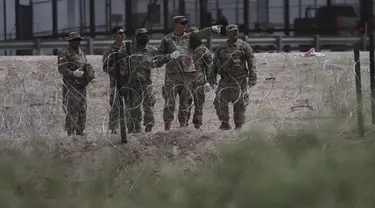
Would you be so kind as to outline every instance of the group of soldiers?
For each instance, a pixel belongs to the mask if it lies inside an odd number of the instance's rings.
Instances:
[[[127,132],[134,133],[141,132],[142,113],[141,106],[143,110],[143,125],[146,132],[151,132],[155,124],[154,107],[156,101],[152,86],[151,74],[153,69],[165,65],[164,84],[162,88],[162,95],[165,101],[163,112],[163,118],[166,131],[170,130],[175,111],[177,94],[179,98],[178,120],[181,127],[187,127],[191,116],[191,109],[194,104],[193,123],[195,128],[199,129],[202,125],[203,107],[205,100],[205,94],[207,87],[213,88],[217,85],[214,104],[218,118],[221,122],[219,129],[230,130],[228,103],[233,103],[235,128],[241,128],[245,121],[245,111],[249,101],[247,88],[256,85],[257,78],[254,55],[251,47],[245,42],[238,38],[239,28],[234,23],[225,27],[228,40],[217,48],[214,54],[202,44],[202,40],[210,37],[214,33],[220,33],[221,25],[216,25],[199,30],[195,27],[187,28],[188,20],[183,16],[174,16],[173,21],[174,31],[163,37],[158,48],[152,46],[148,43],[150,39],[150,32],[145,28],[140,28],[135,31],[135,39],[131,44],[131,54],[126,50],[124,42],[125,33],[123,27],[116,27],[111,30],[114,43],[107,48],[103,54],[103,71],[109,75],[110,98],[109,102],[110,106],[108,129],[115,135],[118,125],[121,105],[119,105],[121,99],[125,100]],[[58,53],[58,71],[63,75],[63,105],[66,113],[65,128],[68,135],[84,135],[87,108],[86,93],[87,81],[82,82],[85,72],[84,68],[88,64],[84,53],[80,48],[80,41],[84,39],[76,32],[71,32],[68,39],[70,45]],[[217,74],[221,77],[217,84]]]

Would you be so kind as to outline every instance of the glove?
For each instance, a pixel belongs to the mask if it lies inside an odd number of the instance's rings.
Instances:
[[[217,84],[210,84],[210,87],[214,90],[216,85]]]
[[[208,83],[211,87],[213,90],[216,84],[217,85],[216,81],[213,77],[208,79]]]
[[[248,83],[249,87],[251,87],[255,85],[256,85],[257,81],[257,74],[255,72],[251,72],[250,74]]]
[[[74,77],[78,77],[78,78],[83,76],[84,72],[82,71],[79,70],[81,69],[76,69],[78,70],[73,71],[73,75]]]
[[[212,31],[217,32],[215,33],[220,33],[222,25],[213,25],[215,26],[211,26]]]
[[[150,56],[148,56],[147,58],[146,56],[145,63],[148,65],[154,65],[154,58]]]
[[[206,92],[210,92],[210,91],[212,87],[213,86],[209,86],[211,85],[207,83],[204,85],[204,91]]]
[[[171,57],[169,58],[175,59],[179,57],[180,57],[181,53],[180,55],[180,51],[175,51],[169,55]]]

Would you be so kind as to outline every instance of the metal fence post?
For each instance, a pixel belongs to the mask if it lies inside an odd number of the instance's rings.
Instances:
[[[357,119],[359,136],[362,137],[364,136],[364,127],[363,112],[362,93],[362,83],[361,79],[360,60],[360,55],[359,44],[358,46],[356,45],[354,49],[355,70],[356,89],[357,105]]]
[[[282,36],[278,35],[280,36],[277,36],[276,43],[276,48],[277,52],[281,52],[283,47],[282,46]]]
[[[315,44],[315,49],[318,53],[321,49],[320,42],[320,35],[318,34],[316,35],[315,36],[315,40],[314,38]]]
[[[208,37],[210,38],[207,38],[207,48],[210,50],[212,50],[212,37]]]
[[[374,33],[371,32],[369,35],[369,52],[370,70],[370,79],[371,97],[371,112],[372,124],[375,124],[375,68],[374,57],[375,59],[374,50]]]
[[[361,46],[362,50],[367,50],[367,35],[365,34],[361,34]]]
[[[91,37],[87,38],[87,50],[89,55],[94,55],[94,52],[93,39],[94,38]]]
[[[35,46],[34,51],[35,49],[35,55],[41,55],[42,54],[41,45],[41,40],[40,39],[36,39],[35,42]]]

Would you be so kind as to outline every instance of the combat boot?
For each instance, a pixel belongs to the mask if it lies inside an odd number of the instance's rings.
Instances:
[[[185,128],[188,127],[188,123],[181,123],[180,126],[181,128]]]
[[[76,129],[78,130],[74,131],[76,132],[75,135],[80,136],[85,136],[86,134],[85,135],[84,131]]]
[[[228,123],[230,122],[222,122],[219,128],[219,129],[224,130],[230,130],[231,128],[230,124]]]
[[[129,131],[128,129],[129,133],[141,133],[142,129],[140,125],[137,125],[132,128],[129,128]]]
[[[115,129],[111,129],[110,132],[111,130],[111,134],[117,134],[117,130]]]
[[[67,135],[68,136],[72,136],[74,134],[73,130],[68,130],[66,131]]]
[[[152,127],[154,126],[151,125],[146,125],[145,129],[146,130],[144,131],[148,133],[152,131]]]
[[[171,126],[171,124],[169,123],[165,123],[165,131],[169,131]]]
[[[240,123],[236,123],[235,125],[235,129],[241,129],[242,128],[242,124]]]
[[[194,124],[194,128],[199,129],[200,129],[201,125],[202,127],[202,122],[200,121],[194,120],[193,123]]]

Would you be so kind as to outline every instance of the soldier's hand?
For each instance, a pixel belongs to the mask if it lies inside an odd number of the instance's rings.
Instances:
[[[84,72],[79,69],[78,69],[74,71],[73,74],[74,77],[82,77]]]
[[[206,83],[204,87],[204,91],[206,92],[210,92],[210,91],[212,87],[211,88],[209,83]]]
[[[174,51],[174,52],[170,54],[170,58],[174,59],[178,58],[181,54],[180,55],[180,51]]]
[[[212,31],[217,32],[215,33],[220,33],[221,31],[221,29],[222,25],[213,25],[215,26],[211,26]]]
[[[211,83],[210,86],[214,91],[216,84],[215,83]]]
[[[208,79],[208,83],[211,87],[213,90],[216,84],[217,85],[216,81],[214,80],[216,79]]]
[[[250,88],[254,86],[255,84],[256,86],[256,81],[249,81],[249,84],[248,84]]]
[[[250,88],[254,86],[255,84],[256,86],[257,81],[257,77],[255,73],[249,77],[249,79],[248,84]]]

